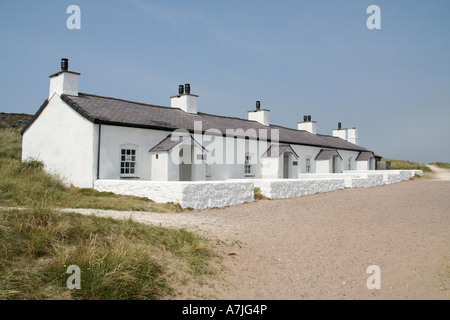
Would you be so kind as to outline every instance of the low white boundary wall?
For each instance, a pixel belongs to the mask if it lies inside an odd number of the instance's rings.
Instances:
[[[344,189],[345,187],[345,183],[343,179],[310,179],[306,180],[292,179],[276,179],[272,180],[263,180],[259,182],[260,193],[271,199],[279,199],[290,198],[320,193],[324,193]]]
[[[414,176],[424,174],[421,170],[379,170],[375,171],[346,171],[334,174],[299,174],[298,179],[232,179],[224,181],[201,181],[189,182],[167,181],[107,180],[98,180],[94,182],[94,189],[103,192],[112,192],[118,194],[145,197],[159,203],[171,202],[180,204],[182,208],[202,209],[235,205],[254,201],[254,187],[258,187],[263,195],[271,199],[284,199],[350,188],[373,187],[408,180]]]
[[[230,206],[254,201],[254,189],[252,181],[234,182],[222,181],[188,182],[146,181],[114,180],[98,180],[94,182],[94,189],[103,192],[112,192],[118,194],[146,197],[158,203],[164,203],[171,202],[180,204],[182,208],[204,209],[209,208]]]

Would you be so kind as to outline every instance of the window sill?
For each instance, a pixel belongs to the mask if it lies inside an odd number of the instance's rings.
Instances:
[[[140,176],[122,176],[124,175],[120,176],[120,179],[140,179]]]
[[[246,174],[243,176],[248,177],[255,177],[255,175],[253,174]]]

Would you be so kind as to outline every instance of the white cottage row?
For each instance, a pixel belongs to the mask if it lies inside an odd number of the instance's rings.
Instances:
[[[28,125],[22,130],[23,140],[22,160],[33,159],[42,160],[47,171],[60,175],[67,183],[75,186],[92,188],[95,180],[191,181],[217,181],[231,179],[297,179],[301,173],[339,173],[345,170],[375,170],[377,156],[371,151],[358,145],[357,129],[344,129],[338,126],[332,136],[318,134],[315,123],[308,115],[293,129],[271,124],[269,119],[270,111],[262,108],[258,100],[254,110],[248,111],[248,119],[244,119],[207,114],[198,111],[198,95],[191,94],[190,84],[179,86],[177,95],[171,96],[171,107],[159,106],[77,92],[79,73],[68,70],[68,59],[62,59],[60,71],[50,76],[50,88],[49,95]]]

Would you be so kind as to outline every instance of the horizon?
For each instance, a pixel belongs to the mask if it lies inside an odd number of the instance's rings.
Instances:
[[[448,62],[450,47],[450,22],[446,16],[450,9],[450,3],[437,1],[368,1],[346,0],[338,3],[331,1],[205,1],[158,1],[122,0],[113,3],[102,1],[83,1],[1,2],[0,7],[0,33],[3,58],[0,62],[2,102],[0,112],[34,114],[48,95],[49,75],[60,70],[60,58],[69,58],[69,70],[80,72],[80,92],[155,105],[170,106],[170,96],[175,95],[179,84],[191,83],[193,94],[199,95],[199,112],[246,119],[248,110],[253,109],[256,101],[261,101],[261,107],[270,109],[271,124],[295,129],[305,114],[312,115],[312,120],[317,121],[319,134],[330,135],[340,121],[344,128],[357,127],[360,145],[386,158],[424,163],[450,162],[450,151],[447,146],[450,135],[450,66]],[[366,11],[371,4],[381,7],[381,29],[370,30],[365,23],[370,16]],[[80,7],[81,29],[69,29],[66,22],[70,16],[66,11],[73,3]]]

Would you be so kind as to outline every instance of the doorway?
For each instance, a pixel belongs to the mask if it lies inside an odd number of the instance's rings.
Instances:
[[[192,179],[192,175],[193,153],[193,146],[191,145],[185,145],[180,148],[179,155],[179,181],[191,181]]]
[[[340,173],[339,164],[339,157],[336,155],[335,154],[332,158],[332,173]]]
[[[289,152],[285,152],[283,155],[283,177],[284,179],[288,179],[290,175],[290,170],[289,166],[290,154]]]

